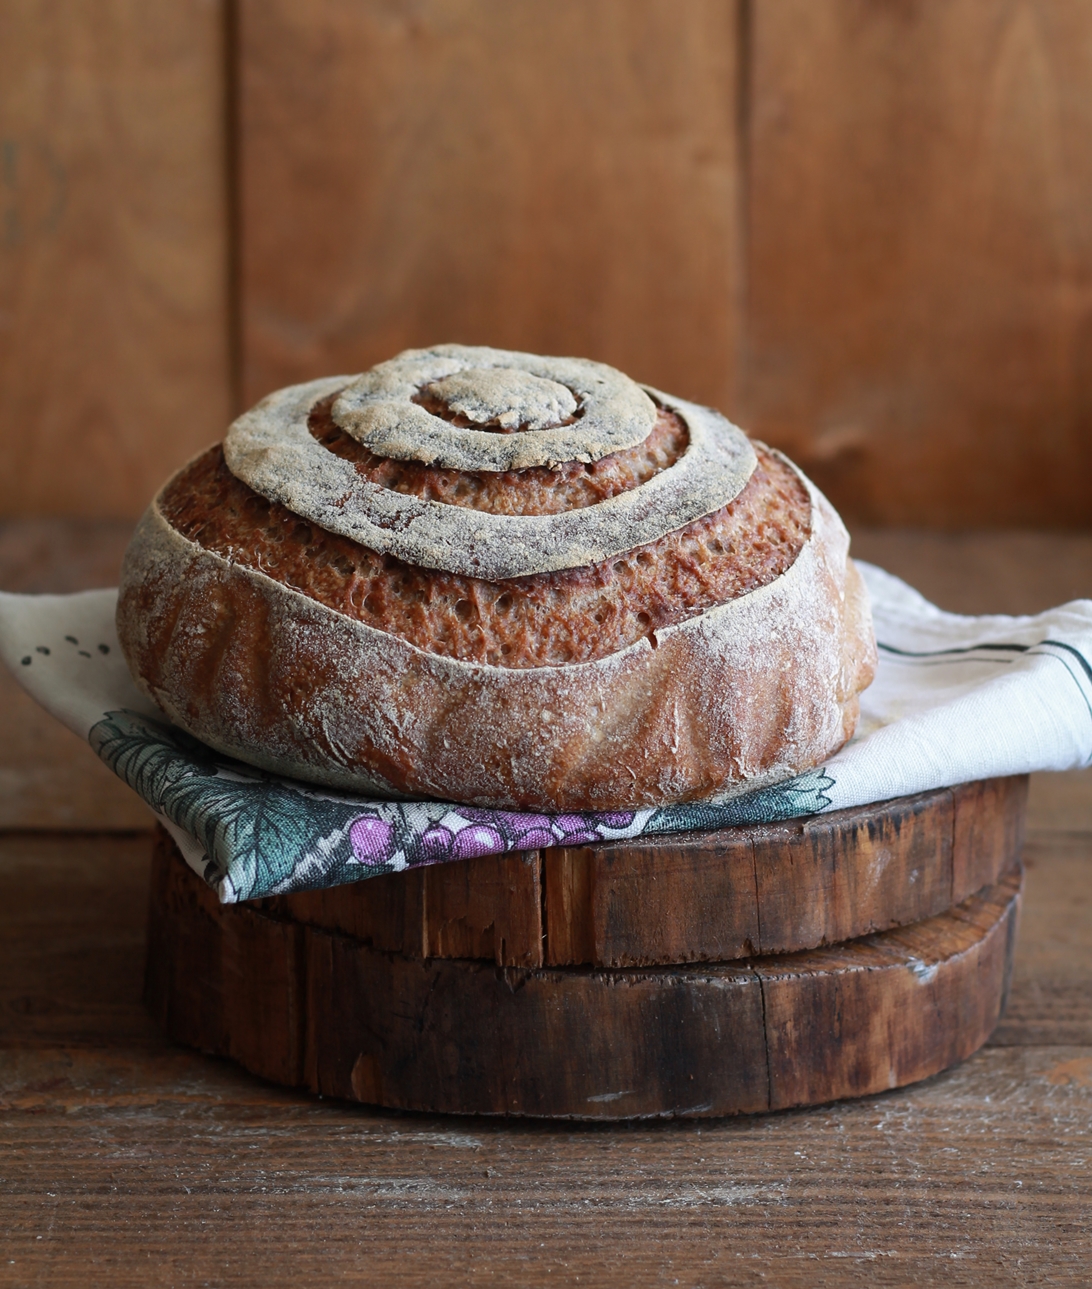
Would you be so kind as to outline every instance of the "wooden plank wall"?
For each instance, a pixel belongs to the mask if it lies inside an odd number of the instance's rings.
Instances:
[[[739,272],[736,12],[732,0],[687,0],[685,23],[670,0],[530,0],[499,5],[492,0],[416,0],[415,4],[329,0],[240,0],[243,386],[249,401],[283,383],[337,370],[358,371],[408,346],[451,340],[590,356],[616,364],[639,378],[721,405],[732,402],[736,384]]]
[[[220,434],[230,408],[225,190],[222,14],[215,0],[177,0],[164,6],[117,0],[75,6],[56,0],[12,0],[0,7],[0,515],[127,516],[137,515],[166,474]]]
[[[850,517],[874,523],[945,527],[1090,525],[1092,510],[1087,483],[1092,467],[1092,9],[1082,0],[755,0],[750,48],[746,419],[798,458]]]
[[[989,525],[1088,526],[1092,434],[1092,12],[1082,0],[687,0],[521,0],[184,0],[166,7],[111,0],[83,13],[50,0],[13,0],[0,21],[0,514],[135,515],[169,469],[223,430],[238,388],[247,403],[284,381],[364,366],[409,345],[451,338],[600,357],[660,386],[717,405],[801,459],[853,521],[954,528]]]
[[[498,9],[486,0],[429,0],[415,5],[242,0],[241,74],[244,388],[250,398],[290,379],[364,366],[407,345],[452,338],[599,356],[666,388],[718,405],[804,462],[851,520],[940,527],[1088,525],[1092,515],[1085,484],[1092,458],[1092,13],[1077,0],[922,3],[911,0],[701,0],[680,11],[665,0],[537,1]]]

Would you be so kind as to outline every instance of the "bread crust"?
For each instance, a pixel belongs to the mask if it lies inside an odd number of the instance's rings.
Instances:
[[[778,577],[794,562],[810,530],[811,504],[807,490],[790,464],[761,445],[755,445],[759,464],[743,491],[727,506],[651,543],[590,567],[493,582],[419,568],[376,553],[300,519],[287,508],[260,497],[230,473],[218,446],[194,460],[161,490],[157,503],[162,514],[181,534],[230,561],[259,571],[339,612],[407,640],[430,652],[509,668],[559,665],[596,660],[625,648],[650,631],[686,620]]]
[[[406,351],[353,379],[338,396],[333,407],[334,420],[355,439],[383,456],[425,462],[452,469],[508,471],[575,461],[592,461],[644,441],[655,422],[656,408],[648,393],[615,368],[586,359],[560,358],[482,347],[451,344]],[[462,434],[451,434],[451,424],[427,411],[428,394],[440,395],[454,413],[463,413],[469,423]],[[451,381],[462,387],[451,403]],[[521,428],[534,433],[510,433]]]
[[[221,751],[275,772],[346,791],[447,798],[476,805],[516,809],[614,809],[698,799],[722,799],[783,779],[818,764],[847,740],[856,724],[859,692],[871,681],[876,659],[866,593],[848,555],[848,535],[827,500],[805,479],[812,505],[811,533],[793,564],[774,581],[595,661],[518,670],[437,655],[328,607],[258,572],[233,564],[176,532],[154,502],[142,520],[125,560],[118,609],[118,633],[138,686],[181,727]]]

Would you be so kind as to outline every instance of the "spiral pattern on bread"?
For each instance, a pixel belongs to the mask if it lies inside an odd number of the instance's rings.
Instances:
[[[745,435],[715,412],[658,394],[658,404],[684,416],[691,436],[687,449],[673,466],[599,504],[543,515],[494,515],[414,497],[360,478],[351,463],[323,449],[308,429],[308,416],[316,400],[336,391],[331,411],[336,426],[377,456],[469,472],[514,472],[569,463],[587,464],[644,442],[657,421],[657,406],[650,393],[603,364],[445,345],[430,351],[410,351],[356,379],[338,377],[276,392],[231,426],[224,448],[228,469],[254,490],[328,530],[416,565],[495,580],[594,564],[637,545],[644,545],[734,499],[753,472],[756,457]],[[446,417],[426,409],[425,402],[441,405]],[[564,413],[569,424],[550,423]]]

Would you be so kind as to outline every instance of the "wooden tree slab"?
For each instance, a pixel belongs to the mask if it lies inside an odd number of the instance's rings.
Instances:
[[[348,935],[375,949],[424,958],[485,958],[503,966],[589,965],[615,967],[729,960],[774,952],[796,952],[923,920],[959,902],[999,876],[1020,855],[1027,790],[1026,775],[963,785],[875,805],[775,824],[461,861],[373,879],[327,891],[301,893],[258,902],[258,908],[277,917]]]
[[[325,1094],[406,1109],[604,1119],[650,1116],[706,1116],[765,1111],[871,1093],[924,1078],[971,1054],[985,1041],[1001,1014],[1008,984],[1022,879],[1019,864],[951,910],[901,929],[810,952],[717,964],[617,969],[501,967],[484,960],[411,957],[377,950],[361,941],[248,906],[224,906],[168,846],[158,845],[154,861],[145,998],[172,1039],[233,1058],[261,1077]]]

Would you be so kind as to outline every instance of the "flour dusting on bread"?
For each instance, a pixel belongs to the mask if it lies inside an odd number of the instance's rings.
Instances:
[[[402,356],[373,376],[332,378],[276,393],[234,424],[225,445],[185,467],[147,511],[127,552],[118,610],[119,636],[138,685],[178,724],[218,749],[272,771],[356,792],[437,797],[498,808],[605,809],[733,796],[813,767],[849,738],[876,659],[866,595],[849,558],[846,531],[826,499],[783,457],[751,442],[719,415],[629,381],[598,365],[447,345]],[[513,457],[488,446],[564,433],[575,455],[549,466],[560,439]],[[684,448],[641,451],[657,435]],[[552,467],[562,496],[546,501]],[[433,455],[428,436],[457,444]],[[315,408],[333,409],[315,434]]]

